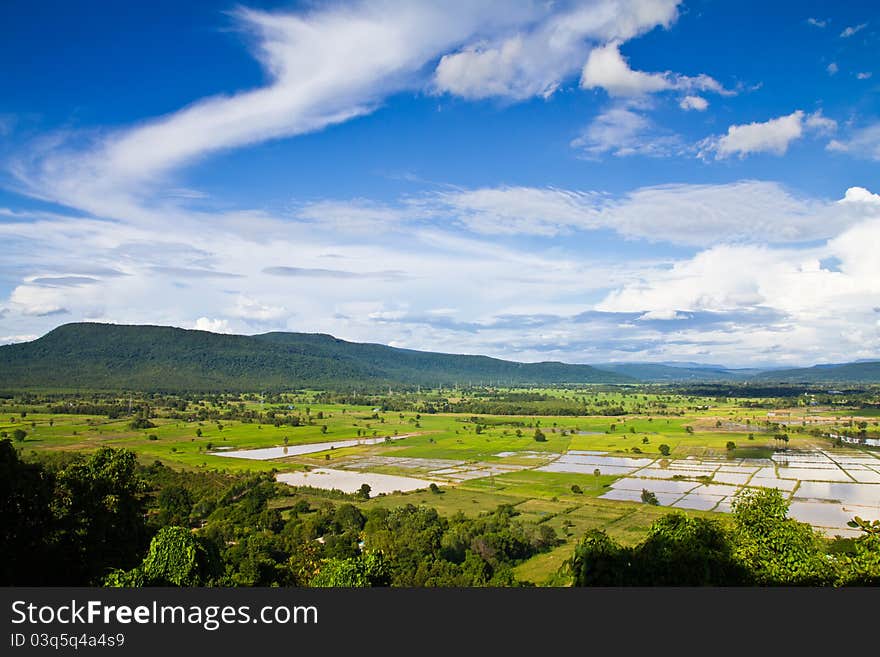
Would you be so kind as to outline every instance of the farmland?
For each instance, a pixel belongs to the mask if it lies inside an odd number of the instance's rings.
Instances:
[[[726,518],[736,486],[778,485],[790,496],[805,481],[838,481],[862,486],[857,509],[869,517],[872,503],[880,506],[880,460],[871,449],[841,442],[841,436],[870,439],[878,434],[876,413],[865,406],[875,392],[860,391],[857,403],[820,405],[808,394],[776,398],[709,396],[640,387],[581,386],[568,388],[427,390],[357,396],[311,390],[277,394],[181,395],[49,393],[8,394],[0,407],[0,435],[13,438],[24,459],[63,459],[105,447],[130,449],[144,467],[158,462],[178,472],[286,475],[291,481],[321,481],[314,471],[349,473],[345,478],[388,476],[435,484],[429,488],[364,496],[350,501],[365,511],[409,504],[436,509],[441,515],[478,517],[507,504],[521,520],[552,528],[560,544],[515,565],[518,579],[538,584],[549,582],[585,531],[600,528],[625,545],[642,541],[652,523],[674,506],[698,517]],[[780,460],[782,455],[827,454],[829,467]],[[303,498],[317,505],[329,494],[319,483],[299,490]],[[294,503],[288,495],[280,495],[269,504],[285,514]],[[656,489],[660,505],[642,502],[640,488]],[[529,410],[533,413],[473,413],[473,409]],[[845,526],[826,527],[826,535],[849,534]],[[851,457],[834,471],[835,453]],[[828,516],[805,508],[806,519]],[[798,500],[803,505],[832,500]],[[788,466],[799,478],[786,479]],[[671,486],[681,494],[664,493]]]

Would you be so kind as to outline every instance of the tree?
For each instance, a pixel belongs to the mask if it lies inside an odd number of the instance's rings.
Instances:
[[[187,528],[175,526],[162,527],[151,541],[148,552],[141,565],[130,571],[114,571],[104,580],[107,586],[129,586],[133,585],[193,587],[209,584],[217,569],[216,557],[204,542],[199,539]]]
[[[726,450],[729,452],[733,452],[736,448],[736,443],[732,441],[728,441],[726,444]]]
[[[852,549],[841,556],[837,583],[843,585],[880,585],[880,520],[868,521],[856,516],[847,523],[850,527],[860,529],[863,533],[852,542]]]
[[[18,428],[13,431],[13,439],[17,442],[23,442],[27,436],[27,432],[22,429]]]
[[[310,585],[314,587],[334,587],[357,588],[377,586],[387,586],[390,581],[390,568],[388,562],[380,552],[371,552],[366,554],[346,559],[332,558],[324,561],[320,566],[319,572],[312,578]]]
[[[641,501],[646,504],[653,505],[659,505],[659,502],[657,498],[655,493],[646,489],[642,489],[641,497]]]
[[[546,437],[544,433],[539,429],[541,428],[536,428],[534,434],[534,440],[538,442],[546,442]]]
[[[197,437],[201,437],[203,433],[201,428],[197,428],[196,431],[196,435]]]
[[[21,461],[11,440],[0,440],[0,586],[29,585],[57,585],[55,564],[52,558],[54,542],[54,519],[51,512],[51,500],[54,482],[51,474],[40,465]]]
[[[576,547],[573,556],[562,565],[562,572],[568,575],[575,586],[623,586],[626,582],[626,574],[625,567],[628,551],[611,538],[602,530],[592,529],[587,532],[581,541]]]
[[[788,505],[779,489],[742,489],[734,499],[732,506],[734,520],[735,556],[751,573],[757,585],[823,585],[832,579],[832,564],[825,556],[821,536],[809,525],[787,517]]]
[[[571,492],[575,494],[582,494],[583,492],[581,488],[576,484],[572,484],[571,487]]]
[[[172,525],[187,526],[194,502],[191,494],[187,488],[179,485],[170,485],[162,488],[158,497],[159,511],[158,520],[161,525]]]
[[[361,498],[365,500],[370,498],[371,488],[369,484],[365,483],[360,486],[358,493]]]
[[[658,448],[661,455],[664,456],[669,456],[671,452],[669,445],[665,444],[661,444]]]

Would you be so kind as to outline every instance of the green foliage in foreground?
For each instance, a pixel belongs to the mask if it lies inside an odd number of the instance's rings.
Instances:
[[[317,575],[311,580],[310,585],[314,587],[336,587],[357,588],[379,586],[387,586],[390,582],[390,568],[388,563],[381,552],[373,552],[346,559],[331,558],[325,561]]]
[[[880,583],[880,522],[875,533],[868,524],[864,535],[852,542],[850,549],[828,555],[823,538],[810,526],[787,517],[788,505],[778,490],[755,489],[742,492],[733,504],[733,526],[710,519],[690,517],[680,512],[671,513],[654,522],[645,540],[633,547],[623,547],[599,529],[588,532],[576,548],[573,557],[563,565],[558,577],[569,580],[576,586],[717,586],[870,585]]]
[[[152,540],[147,555],[141,565],[129,571],[114,571],[107,576],[105,583],[109,586],[198,586],[207,584],[218,569],[215,555],[210,553],[212,546],[202,541],[187,528],[174,526],[167,526],[159,530]]]
[[[21,462],[11,442],[3,439],[0,443],[0,585],[81,585],[99,582],[109,566],[128,568],[135,563],[148,538],[144,522],[143,483],[136,474],[136,460],[132,452],[102,448],[88,458],[78,458],[57,468],[49,468]]]

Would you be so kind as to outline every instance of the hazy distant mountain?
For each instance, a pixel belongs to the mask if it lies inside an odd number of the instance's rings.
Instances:
[[[306,387],[345,387],[403,384],[431,386],[460,384],[541,385],[568,383],[621,383],[634,381],[622,373],[603,371],[587,365],[572,365],[556,362],[520,363],[480,356],[442,354],[343,341],[326,334],[272,333],[254,336],[229,335],[168,327],[78,323],[63,325],[33,342],[0,346],[0,388],[115,389],[184,390],[203,391],[288,389]]]
[[[601,369],[632,377],[644,382],[719,382],[742,381],[746,380],[760,370],[737,370],[716,366],[680,363],[602,363],[594,366]]]
[[[817,365],[812,367],[777,370],[760,373],[754,380],[764,382],[801,383],[880,383],[880,361],[860,361],[850,363]]]

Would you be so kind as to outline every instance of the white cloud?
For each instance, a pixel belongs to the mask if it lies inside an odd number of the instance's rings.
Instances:
[[[807,115],[800,109],[790,114],[772,119],[765,122],[754,122],[749,124],[729,126],[726,136],[711,137],[701,142],[701,156],[704,157],[713,152],[716,158],[724,158],[736,155],[741,158],[756,153],[769,153],[783,156],[792,142],[801,138],[806,130],[821,133],[827,133],[836,129],[837,123],[833,120],[823,116],[820,111]]]
[[[872,72],[858,72],[856,76],[858,80],[863,80],[870,79],[872,76]]]
[[[839,67],[837,63],[835,62],[830,62],[826,68],[826,70],[830,75],[834,75],[839,71]]]
[[[698,246],[729,242],[782,243],[808,242],[828,238],[870,216],[874,209],[850,201],[867,199],[868,192],[855,188],[846,191],[845,202],[824,201],[794,194],[777,183],[745,180],[729,184],[703,185],[686,184],[645,187],[616,197],[601,193],[550,188],[510,187],[486,188],[439,193],[420,201],[436,217],[448,216],[479,234],[511,234],[551,236],[579,231],[612,229],[623,237]]]
[[[570,3],[570,7],[543,17],[532,24],[520,27],[514,34],[469,44],[463,49],[443,56],[436,69],[434,83],[435,89],[471,99],[498,97],[519,100],[534,96],[548,97],[553,94],[564,81],[582,66],[591,44],[616,40],[628,40],[658,26],[667,27],[677,18],[677,10],[680,0],[596,0],[592,2]],[[519,5],[507,3],[503,11]]]
[[[543,189],[524,187],[500,187],[441,193],[432,198],[442,206],[435,211],[450,214],[472,231],[487,234],[524,234],[552,236],[576,227],[592,227],[598,225],[598,194],[554,189]]]
[[[689,95],[682,98],[678,106],[687,111],[688,110],[704,111],[708,108],[709,104],[707,100],[699,96],[694,96]]]
[[[828,150],[846,153],[872,160],[880,161],[880,121],[852,131],[847,138],[832,140],[827,146]]]
[[[276,306],[266,305],[256,300],[240,294],[236,301],[235,305],[227,312],[229,316],[252,321],[262,322],[281,319],[286,317],[290,313],[282,306]]]
[[[653,271],[645,278],[610,293],[595,308],[609,312],[641,312],[659,316],[675,313],[721,313],[746,321],[749,316],[767,315],[767,319],[742,326],[736,333],[707,331],[703,326],[698,331],[679,330],[675,337],[694,348],[701,343],[709,344],[713,355],[723,360],[726,356],[749,348],[755,357],[778,362],[798,353],[801,360],[820,362],[847,360],[875,355],[880,347],[880,333],[877,329],[875,308],[880,300],[880,261],[870,253],[880,238],[880,210],[873,218],[855,225],[817,247],[806,250],[781,249],[762,246],[717,246],[677,263],[668,271]],[[835,267],[824,267],[825,260],[835,260]]]
[[[670,72],[656,73],[648,73],[631,69],[626,59],[620,53],[620,43],[615,41],[592,50],[582,71],[580,86],[585,89],[603,88],[611,97],[626,97],[639,96],[671,89],[711,91],[717,93],[729,93],[714,79],[704,74],[692,77],[674,74]]]
[[[619,105],[610,107],[599,114],[584,130],[581,135],[571,142],[572,147],[583,151],[587,157],[596,157],[608,153],[618,156],[640,155],[658,157],[665,157],[680,151],[682,147],[680,140],[676,135],[661,131],[645,114],[626,106]]]
[[[868,190],[862,187],[852,187],[847,189],[844,198],[839,201],[841,203],[869,203],[880,204],[880,195],[872,193]]]
[[[827,26],[828,22],[827,20],[822,20],[811,17],[807,19],[807,23],[811,25],[816,27],[823,28]]]
[[[545,9],[528,3],[498,13],[495,3],[482,0],[439,3],[396,0],[364,0],[344,7],[336,4],[297,13],[280,13],[243,9],[233,12],[241,28],[256,41],[256,55],[270,80],[266,87],[202,99],[178,111],[131,128],[106,133],[89,143],[88,136],[57,134],[16,165],[15,173],[31,194],[104,216],[150,218],[141,199],[172,170],[218,151],[315,131],[373,111],[389,94],[421,85],[424,67],[445,52],[482,35],[512,30]]]
[[[612,96],[635,96],[659,91],[671,88],[673,83],[668,79],[668,74],[658,73],[648,73],[632,70],[619,51],[619,44],[613,43],[595,49],[591,52],[582,72],[581,81],[581,87],[586,89],[603,88]]]
[[[804,127],[819,134],[829,134],[835,132],[839,126],[836,121],[827,117],[822,114],[821,110],[817,110],[817,111],[806,116],[804,123]]]
[[[654,320],[669,321],[684,319],[688,318],[688,314],[680,313],[674,310],[652,310],[642,314],[636,321]]]
[[[853,26],[849,26],[842,31],[839,37],[846,38],[851,37],[867,27],[868,23],[864,23]]]
[[[26,335],[12,335],[0,336],[0,344],[12,344],[31,341],[37,339],[39,336],[35,334],[28,334]]]
[[[14,264],[23,282],[1,304],[9,310],[2,320],[5,335],[37,335],[64,321],[83,320],[176,325],[224,332],[251,333],[274,329],[332,333],[346,339],[399,344],[403,346],[541,360],[550,357],[597,362],[625,348],[639,350],[642,357],[671,359],[704,349],[733,364],[767,356],[760,351],[785,341],[772,358],[810,359],[824,348],[829,357],[847,348],[855,358],[874,345],[877,317],[869,308],[880,305],[872,287],[879,278],[873,254],[880,211],[876,193],[850,188],[840,203],[795,196],[776,184],[745,181],[732,185],[646,187],[623,195],[516,187],[444,191],[416,199],[406,198],[392,207],[405,212],[411,202],[434,219],[398,223],[398,232],[347,235],[342,227],[288,218],[215,216],[211,232],[200,222],[179,221],[143,226],[58,217],[0,224],[0,240],[21,246],[5,251],[5,263]],[[545,246],[528,240],[503,246],[492,236],[504,231],[547,235],[612,228],[622,236],[700,246],[702,255],[652,261],[627,253],[625,245],[606,259],[581,252],[582,239],[557,240]],[[307,285],[264,273],[266,267],[322,268],[329,264],[350,271],[373,271],[382,266],[408,273],[401,278],[309,278]],[[151,275],[154,266],[171,261],[184,268],[197,265],[239,274],[238,278],[193,278]],[[726,310],[746,318],[711,330],[681,327],[702,313]],[[42,286],[27,280],[44,276],[51,261],[55,277],[86,275],[99,280],[88,285]],[[834,333],[845,328],[867,336],[859,346]],[[826,245],[801,249],[773,244],[805,240]],[[631,320],[595,315],[597,311],[633,313]],[[470,237],[443,227],[450,222],[470,228]],[[674,341],[656,326],[660,319],[676,332]],[[834,271],[820,265],[827,257],[840,260]],[[37,316],[66,308],[68,315]]]
[[[453,0],[444,3],[397,0],[363,0],[345,5],[331,4],[293,12],[271,12],[239,8],[232,13],[239,26],[254,41],[254,51],[268,78],[266,86],[227,95],[203,98],[179,110],[129,128],[100,132],[58,133],[40,139],[11,169],[26,193],[100,216],[136,221],[152,221],[180,203],[179,186],[169,179],[171,172],[216,152],[320,130],[373,111],[390,95],[405,89],[421,89],[432,74],[435,88],[471,98],[498,95],[514,99],[551,93],[563,78],[579,69],[594,43],[630,39],[658,26],[668,26],[676,19],[679,0],[589,0],[547,3],[536,0],[502,6],[491,0]],[[436,73],[429,69],[439,59]],[[172,192],[156,192],[161,186]]]
[[[234,332],[230,328],[228,319],[213,319],[206,317],[200,317],[192,324],[191,328],[198,330],[216,333],[230,333]]]

